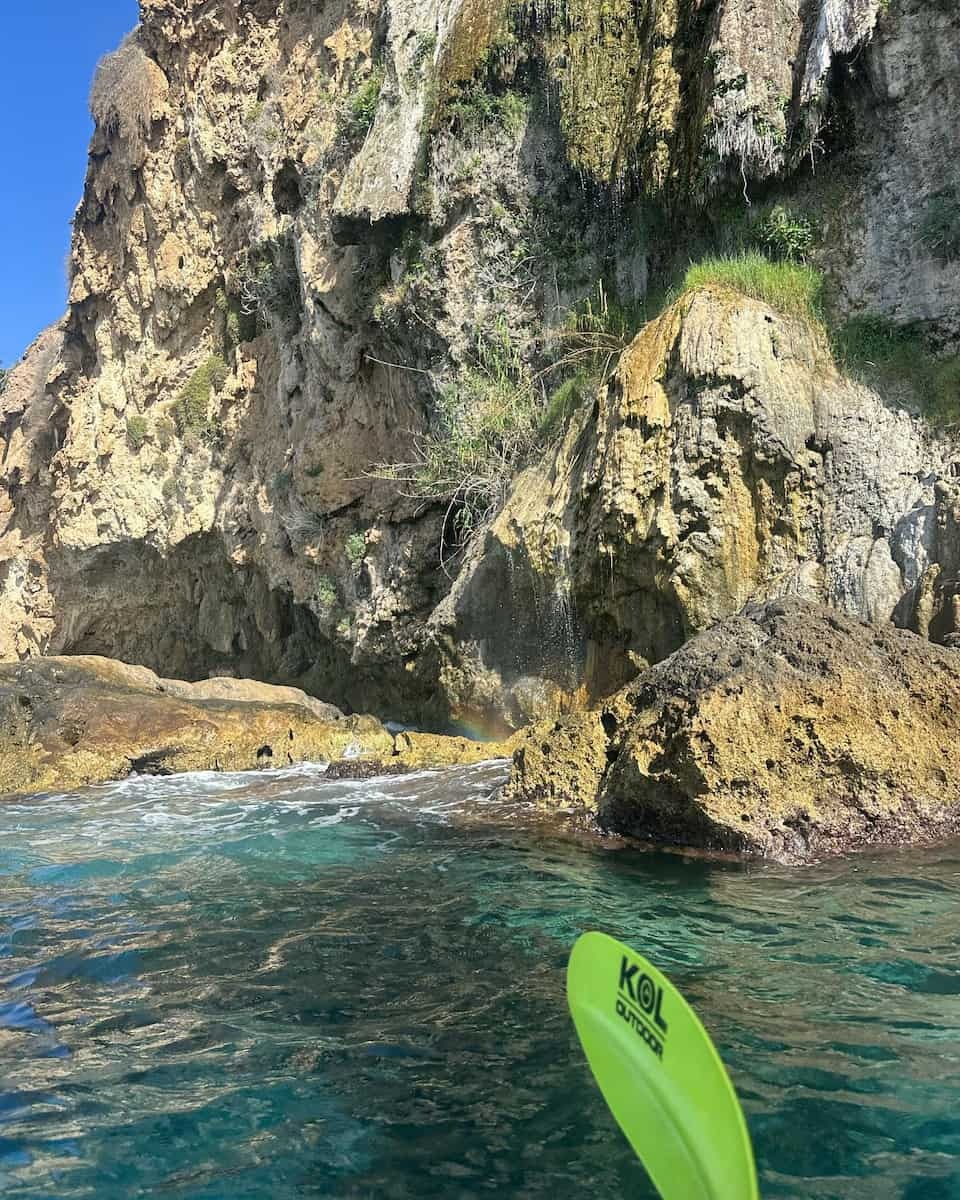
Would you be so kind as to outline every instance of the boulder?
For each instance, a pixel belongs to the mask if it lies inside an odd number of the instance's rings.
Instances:
[[[585,805],[604,828],[661,844],[740,852],[794,863],[869,845],[922,843],[953,834],[960,828],[960,655],[893,626],[874,627],[796,597],[751,606],[696,637],[595,711],[541,724],[528,732],[516,751],[509,794],[551,806]]]

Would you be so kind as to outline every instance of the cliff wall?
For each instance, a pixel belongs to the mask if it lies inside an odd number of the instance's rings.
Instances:
[[[842,374],[820,329],[735,292],[699,289],[657,314],[652,294],[692,257],[725,248],[776,201],[804,209],[817,233],[808,255],[826,275],[836,321],[867,314],[915,331],[937,353],[957,349],[960,278],[952,248],[923,235],[960,189],[960,18],[952,5],[911,0],[681,0],[523,5],[487,0],[142,0],[140,26],[102,66],[91,96],[97,124],[72,243],[69,312],[24,356],[0,398],[0,655],[105,654],[190,679],[231,672],[299,686],[338,704],[442,726],[453,720],[511,727],[584,696],[601,695],[747,601],[791,591],[879,622],[892,620],[941,640],[956,632],[957,511],[952,434],[933,429],[910,392]],[[544,403],[587,351],[566,335],[583,310],[608,312],[614,301],[626,319],[600,345],[607,365],[550,431],[534,438],[472,513],[469,482],[411,486],[429,437],[476,401],[469,380],[532,388]]]

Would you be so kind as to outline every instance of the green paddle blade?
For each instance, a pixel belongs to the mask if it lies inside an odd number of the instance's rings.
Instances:
[[[609,1107],[664,1200],[759,1200],[751,1141],[737,1097],[717,1051],[695,1013],[665,976],[634,951],[602,933],[586,933],[575,944],[568,967],[567,992],[572,1016],[590,1066]]]

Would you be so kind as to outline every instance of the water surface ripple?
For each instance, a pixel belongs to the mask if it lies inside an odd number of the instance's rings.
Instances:
[[[570,946],[582,929],[599,928],[630,941],[674,976],[714,1034],[744,1100],[761,1170],[763,1196],[815,1200],[960,1200],[960,849],[862,857],[803,870],[741,866],[582,844],[509,821],[494,793],[505,767],[495,765],[373,782],[325,782],[320,769],[130,781],[83,793],[0,805],[0,1192],[11,1200],[158,1197],[218,1200],[335,1197],[651,1198],[652,1192],[604,1109],[574,1040],[564,1003],[564,968]]]

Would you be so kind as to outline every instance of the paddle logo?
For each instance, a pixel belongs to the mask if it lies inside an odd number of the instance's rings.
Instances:
[[[620,968],[616,1005],[616,1012],[637,1034],[647,1047],[662,1061],[667,1040],[668,1024],[663,1014],[663,989],[636,964],[631,964],[626,956],[622,956]]]
[[[662,1200],[759,1200],[752,1146],[740,1104],[719,1055],[697,1015],[667,976],[640,954],[605,934],[591,931],[581,935],[572,951],[567,976],[567,997],[574,1023],[594,1076],[613,1115],[643,1163]]]

